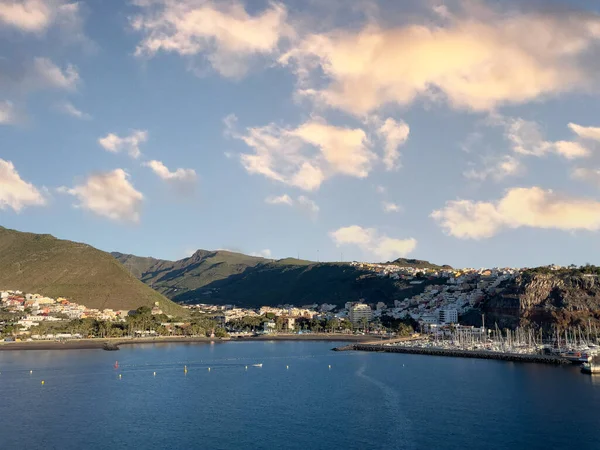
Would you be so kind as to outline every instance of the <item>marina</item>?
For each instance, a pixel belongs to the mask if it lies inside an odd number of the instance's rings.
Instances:
[[[497,328],[489,329],[456,325],[452,327],[438,328],[433,334],[416,335],[411,339],[375,341],[364,343],[354,343],[332,349],[336,351],[360,351],[398,353],[485,359],[558,365],[566,365],[570,364],[583,365],[582,373],[600,373],[600,360],[597,355],[598,351],[597,340],[579,330],[574,331],[568,330],[563,333],[556,333],[550,338],[544,340],[542,332],[520,328],[503,332]]]

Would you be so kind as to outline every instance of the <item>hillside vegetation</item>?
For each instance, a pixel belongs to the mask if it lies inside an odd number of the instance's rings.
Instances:
[[[195,303],[232,304],[251,307],[263,305],[328,303],[343,306],[346,302],[364,299],[371,303],[383,302],[391,305],[394,300],[414,295],[422,291],[427,283],[418,286],[377,276],[371,272],[357,268],[347,263],[319,263],[291,258],[272,260],[224,251],[214,251],[198,250],[193,256],[177,261],[167,261],[118,253],[112,254],[145,283],[177,302]],[[407,260],[406,265],[417,267],[439,267],[425,261]]]
[[[171,298],[191,290],[197,289],[219,280],[224,279],[232,275],[240,274],[249,268],[266,263],[267,259],[226,251],[214,251],[198,250],[192,256],[176,261],[161,260],[147,257],[141,257],[114,252],[111,254],[120,262],[136,277],[159,292]]]
[[[0,289],[8,289],[19,290],[30,293],[37,293],[52,297],[64,297],[89,308],[123,310],[132,310],[142,306],[152,306],[158,301],[162,310],[169,314],[180,315],[183,309],[142,283],[108,253],[99,250],[85,244],[58,239],[50,235],[19,232],[0,227]]]

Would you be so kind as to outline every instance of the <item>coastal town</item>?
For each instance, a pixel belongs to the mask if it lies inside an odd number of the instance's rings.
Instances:
[[[144,336],[153,335],[193,334],[195,330],[210,335],[217,331],[233,335],[285,333],[330,332],[382,334],[399,333],[407,335],[413,332],[428,333],[439,332],[449,325],[459,324],[461,316],[476,307],[487,296],[500,293],[504,282],[518,275],[521,270],[512,268],[468,269],[402,267],[397,265],[354,262],[350,264],[368,273],[404,282],[414,287],[415,294],[409,297],[394,300],[393,304],[369,303],[368,299],[347,302],[342,306],[327,304],[265,306],[254,308],[241,308],[234,305],[220,305],[198,304],[184,306],[191,313],[189,318],[175,317],[164,314],[158,303],[142,312],[153,317],[153,321],[140,321],[131,327],[132,320],[140,311],[93,309],[65,298],[52,298],[34,293],[25,293],[18,290],[0,290],[0,332],[4,340],[38,339],[63,339],[98,336],[69,331],[78,327],[67,326],[75,321],[129,325],[112,327],[111,332],[117,336],[128,335]],[[210,321],[199,327],[193,327],[195,321]],[[550,266],[551,270],[559,270],[559,266]]]

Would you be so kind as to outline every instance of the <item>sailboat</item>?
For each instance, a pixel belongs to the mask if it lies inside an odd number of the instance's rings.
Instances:
[[[257,364],[253,364],[254,367],[262,367],[263,364],[261,363]]]

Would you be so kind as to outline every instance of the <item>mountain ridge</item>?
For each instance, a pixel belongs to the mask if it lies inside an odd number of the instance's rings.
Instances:
[[[122,310],[132,310],[142,306],[152,306],[158,301],[161,308],[168,313],[180,314],[185,312],[182,308],[142,283],[130,273],[111,255],[87,244],[59,239],[49,234],[37,234],[8,229],[0,226],[0,288],[18,290],[30,293],[37,293],[53,297],[63,297],[90,308]]]
[[[419,292],[420,288],[397,281],[377,277],[371,272],[346,262],[317,262],[287,258],[274,260],[221,250],[198,250],[192,256],[176,261],[170,261],[113,252],[114,256],[144,282],[176,302],[189,303],[203,303],[234,304],[246,306],[293,304],[331,303],[341,306],[348,301],[357,301],[363,298],[375,303],[381,301],[392,303],[394,299]],[[405,265],[417,268],[439,268],[443,267],[421,260],[406,260]]]

